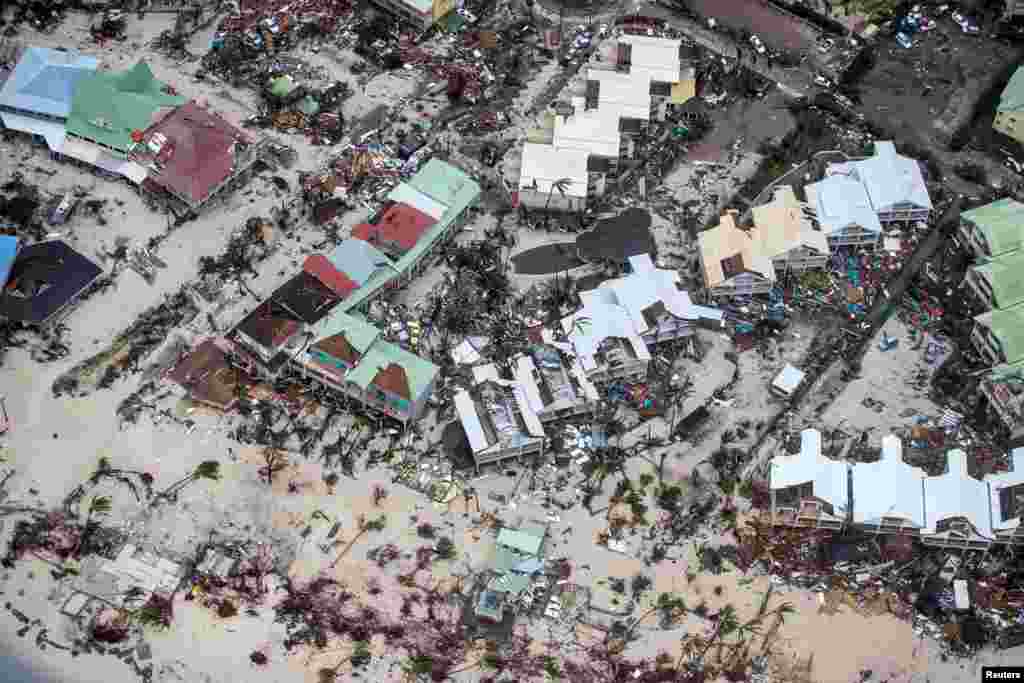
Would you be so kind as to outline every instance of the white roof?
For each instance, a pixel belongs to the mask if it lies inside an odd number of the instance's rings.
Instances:
[[[621,135],[619,131],[619,118],[616,112],[596,110],[584,111],[583,98],[573,98],[576,112],[570,117],[555,115],[552,144],[558,150],[578,150],[598,156],[618,158],[621,144]]]
[[[960,448],[947,452],[948,470],[944,475],[924,478],[924,503],[926,524],[922,534],[936,534],[936,523],[944,519],[952,517],[965,517],[983,537],[994,538],[992,526],[988,484],[973,478],[967,472],[967,455]]]
[[[801,452],[794,456],[787,455],[772,457],[770,469],[770,488],[774,490],[783,489],[809,482],[813,482],[813,495],[833,505],[837,513],[847,505],[847,472],[848,466],[844,463],[826,458],[821,451],[821,433],[814,429],[806,429],[801,432]]]
[[[890,210],[898,204],[909,204],[915,207],[932,209],[932,203],[918,161],[898,154],[892,141],[875,141],[875,156],[865,160],[850,162],[864,186],[876,212]]]
[[[398,183],[387,196],[389,201],[404,203],[437,220],[441,220],[447,210],[447,206],[441,203],[406,183]]]
[[[557,149],[551,145],[532,143],[524,143],[519,189],[530,189],[546,194],[551,191],[554,183],[562,178],[570,181],[564,191],[567,197],[586,198],[588,184],[587,155],[585,151],[573,149]],[[556,188],[555,194],[562,195]]]
[[[990,512],[994,527],[1001,530],[1015,529],[1021,524],[1019,515],[1003,522],[1000,504],[1000,490],[1006,488],[1024,484],[1024,448],[1018,448],[1011,452],[1012,470],[1008,472],[986,476],[986,480],[989,484],[990,496]]]
[[[466,338],[450,352],[454,362],[458,365],[471,365],[479,362],[482,358],[480,351],[484,349],[489,342],[488,337],[478,336],[472,336]]]
[[[651,99],[650,92],[650,78],[642,74],[628,74],[610,70],[588,69],[588,80],[600,82],[598,97],[598,110],[609,115],[617,114],[619,117],[646,120],[650,118]]]
[[[805,373],[788,362],[778,374],[773,381],[772,386],[777,388],[787,393],[791,393],[796,390],[805,377]]]
[[[562,326],[572,345],[574,353],[585,371],[589,372],[598,368],[594,356],[601,342],[610,337],[626,338],[639,360],[650,360],[650,355],[643,340],[636,332],[632,321],[626,309],[614,302],[614,294],[607,290],[599,289],[581,293],[582,309],[575,314],[562,320]]]
[[[624,35],[619,38],[620,43],[631,44],[630,73],[644,75],[653,81],[675,83],[682,80],[681,75],[680,52],[681,41],[671,39],[632,35]]]
[[[687,292],[679,289],[680,276],[677,271],[656,268],[647,253],[628,257],[631,273],[623,277],[612,279],[601,283],[598,288],[609,291],[613,296],[608,301],[624,307],[633,323],[634,332],[641,334],[652,328],[644,318],[643,311],[654,304],[661,302],[667,311],[677,318],[688,320],[697,320],[701,318],[720,320],[723,314],[716,309],[694,305]]]
[[[881,232],[881,225],[864,187],[853,175],[833,174],[816,183],[805,186],[809,202],[815,209],[820,226],[826,234],[832,234],[850,226],[857,226],[875,232]]]
[[[489,447],[482,425],[473,400],[469,393],[464,390],[460,390],[454,394],[454,405],[473,453],[481,452]]]
[[[473,367],[472,372],[476,384],[491,382],[510,389],[525,430],[525,434],[513,434],[508,425],[494,427],[500,432],[497,444],[488,443],[476,404],[472,396],[464,390],[459,391],[454,395],[455,408],[474,453],[478,453],[497,445],[504,447],[503,441],[513,441],[524,439],[544,438],[546,434],[536,413],[531,406],[524,388],[518,382],[501,379],[497,369],[492,363]]]
[[[902,442],[898,436],[891,434],[882,437],[882,458],[874,463],[860,463],[852,467],[854,500],[853,519],[855,523],[880,523],[883,517],[899,517],[919,527],[925,526],[925,521],[922,495],[923,479],[922,471],[905,463],[902,458]]]

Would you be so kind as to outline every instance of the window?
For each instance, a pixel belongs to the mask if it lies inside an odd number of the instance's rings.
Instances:
[[[1000,511],[1001,521],[1005,522],[1019,517],[1024,509],[1024,484],[1017,485],[1000,489],[999,494]]]

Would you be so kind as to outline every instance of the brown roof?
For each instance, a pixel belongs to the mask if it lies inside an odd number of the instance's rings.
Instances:
[[[230,367],[225,350],[213,339],[207,339],[181,360],[168,374],[168,378],[184,387],[193,400],[225,410],[231,409],[237,399],[237,389],[240,378],[239,373]]]
[[[361,354],[351,345],[343,333],[340,333],[322,340],[313,345],[313,348],[322,351],[335,358],[342,360],[351,365],[353,365],[361,358]]]
[[[300,323],[269,299],[261,304],[235,328],[244,333],[258,343],[268,348],[274,349],[282,345],[300,329]]]
[[[408,378],[404,369],[399,365],[395,363],[391,363],[385,368],[379,370],[372,383],[383,391],[411,400]]]

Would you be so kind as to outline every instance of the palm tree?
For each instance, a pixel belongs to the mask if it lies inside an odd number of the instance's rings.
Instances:
[[[553,193],[557,190],[561,197],[565,198],[566,191],[573,182],[572,178],[561,178],[552,182],[550,187],[544,209],[545,213],[548,214],[549,206],[553,197]],[[549,219],[548,215],[545,215],[545,222],[547,223]]]
[[[98,525],[94,524],[94,517],[100,516],[104,516],[110,513],[112,509],[112,499],[108,496],[94,496],[91,500],[83,530],[74,553],[75,556],[79,555],[83,549],[87,548],[88,542]]]
[[[154,503],[161,500],[169,500],[176,503],[180,491],[186,486],[201,479],[211,480],[215,481],[220,479],[220,467],[219,462],[211,460],[201,462],[192,473],[174,483],[155,497]]]
[[[267,486],[271,486],[276,473],[288,467],[288,459],[282,451],[272,446],[269,446],[264,449],[263,454],[265,463],[264,467],[260,467],[260,474],[266,477]]]

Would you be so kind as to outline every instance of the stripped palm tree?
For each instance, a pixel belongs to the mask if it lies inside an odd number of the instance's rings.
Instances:
[[[205,479],[215,481],[220,479],[220,464],[216,461],[211,460],[202,462],[190,474],[174,483],[163,491],[157,494],[154,500],[154,504],[159,501],[164,500],[168,500],[172,502],[176,502],[180,491],[190,484],[201,479]]]
[[[545,224],[547,225],[550,219],[550,217],[548,213],[551,201],[553,197],[553,193],[557,190],[559,194],[562,198],[565,198],[567,189],[573,184],[573,180],[570,178],[561,178],[551,182],[546,202],[544,207],[545,217]]]
[[[82,533],[79,539],[77,546],[73,555],[78,556],[82,551],[87,549],[88,543],[98,526],[94,518],[107,515],[112,511],[112,502],[110,496],[95,496],[91,499]]]

